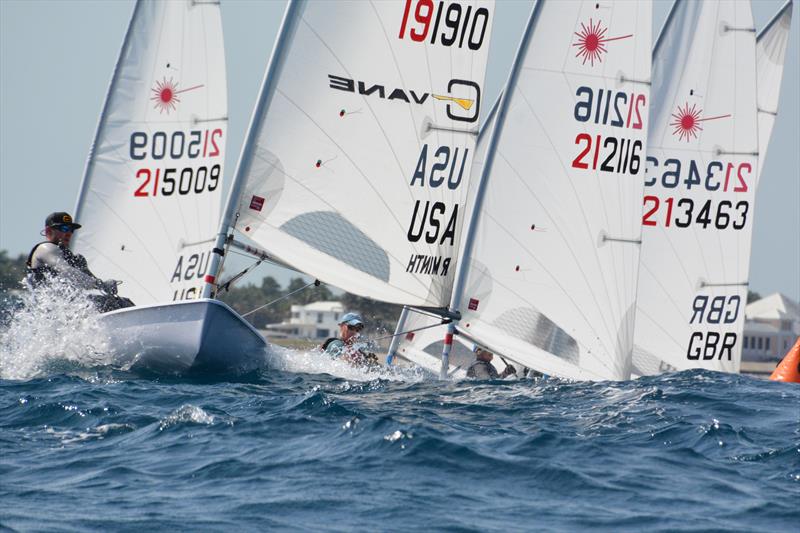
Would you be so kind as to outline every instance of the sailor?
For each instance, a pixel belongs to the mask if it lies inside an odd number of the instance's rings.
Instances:
[[[512,365],[508,364],[501,374],[499,373],[491,363],[493,357],[493,353],[485,349],[475,346],[474,349],[476,359],[467,370],[467,377],[475,379],[502,379],[512,374],[516,375],[516,368]]]
[[[45,228],[42,233],[46,239],[33,247],[26,262],[27,270],[26,280],[29,286],[34,289],[49,281],[59,280],[81,289],[98,291],[102,294],[88,295],[100,312],[104,312],[134,305],[129,299],[117,296],[117,282],[113,280],[102,281],[88,269],[87,260],[81,255],[72,253],[69,246],[73,233],[82,226],[74,222],[71,216],[65,212],[53,212],[45,219]]]
[[[322,345],[320,349],[335,359],[341,359],[355,366],[373,366],[378,364],[377,356],[373,353],[367,351],[368,345],[364,342],[360,342],[360,333],[364,328],[364,321],[359,313],[349,312],[342,316],[338,323],[339,329],[339,337],[328,338]]]

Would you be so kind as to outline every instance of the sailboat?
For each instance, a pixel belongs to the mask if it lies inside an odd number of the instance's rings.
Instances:
[[[451,294],[471,165],[475,148],[494,5],[490,0],[453,3],[410,0],[403,2],[325,2],[300,0],[289,3],[254,112],[222,219],[203,297],[212,298],[220,286],[216,280],[233,228],[249,238],[279,263],[361,296],[426,308],[443,315]]]
[[[183,170],[168,174],[162,159],[172,157],[176,136],[186,140],[185,155],[195,129],[211,133],[201,135],[202,158],[221,157],[225,135],[224,74],[218,2],[138,3],[106,102],[78,204],[79,220],[96,231],[86,232],[76,246],[101,276],[123,271],[124,290],[139,306],[102,315],[119,353],[149,366],[180,370],[200,368],[245,370],[260,363],[269,344],[241,316],[214,298],[223,283],[218,278],[226,252],[234,245],[364,297],[430,308],[443,314],[450,296],[480,112],[494,3],[481,0],[453,3],[412,0],[391,3],[289,1],[214,242],[209,243],[207,222],[216,218],[211,193],[218,192],[218,181],[206,181],[204,191],[196,191],[180,180]],[[208,78],[191,79],[191,64],[176,62],[169,44],[188,34],[156,32],[186,25],[164,19],[178,11],[184,17],[205,16],[208,29],[202,39],[181,48],[217,55],[207,58]],[[234,228],[268,251],[246,246],[233,238]],[[196,300],[161,303],[165,300],[199,296]],[[190,100],[204,97],[196,108],[190,108]],[[168,177],[170,194],[162,192]]]
[[[488,145],[451,302],[451,312],[459,311],[462,318],[447,325],[440,373],[443,377],[453,371],[448,355],[454,332],[518,364],[552,375],[575,379],[627,379],[633,338],[634,303],[639,258],[642,182],[645,161],[650,84],[651,3],[647,2],[537,2],[534,7],[499,107]],[[398,342],[397,353],[406,357],[410,352],[405,339]]]
[[[197,300],[209,267],[216,227],[220,217],[222,174],[227,136],[227,95],[223,41],[219,2],[202,0],[137,1],[110,84],[86,167],[74,213],[83,227],[75,236],[71,247],[86,257],[93,272],[103,278],[121,280],[120,292],[138,305],[101,315],[116,359],[124,364],[161,370],[183,371],[192,368],[227,369],[249,368],[263,352],[265,341],[258,332],[223,303],[215,300]]]
[[[653,98],[661,103],[652,112],[645,187],[641,265],[637,307],[633,375],[641,375],[692,368],[739,372],[744,314],[747,295],[755,191],[758,180],[760,148],[757,113],[756,36],[749,2],[723,1],[715,2],[676,2],[655,46],[653,68]]]

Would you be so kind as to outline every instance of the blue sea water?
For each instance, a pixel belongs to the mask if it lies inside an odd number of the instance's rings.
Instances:
[[[561,531],[796,531],[800,520],[800,385],[693,370],[625,382],[575,383],[555,379],[484,382],[440,381],[419,370],[365,372],[313,352],[277,350],[260,371],[240,376],[199,375],[182,377],[131,373],[103,357],[103,341],[88,302],[49,299],[18,311],[0,330],[0,527],[23,531],[128,530],[173,531],[352,530]]]
[[[0,524],[16,530],[263,530],[267,529],[390,530],[670,530],[795,531],[800,517],[800,386],[693,370],[621,383],[575,383],[560,381],[441,382],[419,373],[349,376],[264,369],[246,376],[180,378],[136,375],[106,367],[83,367],[74,359],[32,379],[0,379]]]

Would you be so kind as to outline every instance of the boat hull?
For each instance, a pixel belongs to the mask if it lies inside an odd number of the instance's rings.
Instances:
[[[178,373],[195,372],[216,372],[235,373],[251,371],[263,365],[268,349],[268,342],[252,326],[227,305],[217,300],[201,299],[117,310],[101,315],[101,323],[108,336],[110,351],[113,355],[116,363],[135,369],[145,369],[159,372]]]

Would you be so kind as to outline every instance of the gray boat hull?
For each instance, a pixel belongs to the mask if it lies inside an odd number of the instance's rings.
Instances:
[[[218,300],[201,299],[163,304],[128,308],[106,313],[101,316],[101,323],[108,336],[110,349],[116,362],[132,369],[145,369],[165,373],[208,372],[239,373],[253,370],[263,365],[270,346],[261,334],[231,308]]]

